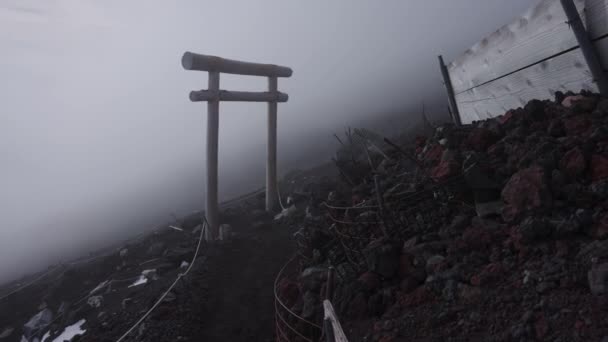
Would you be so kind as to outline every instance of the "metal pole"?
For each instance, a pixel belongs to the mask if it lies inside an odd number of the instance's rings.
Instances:
[[[277,101],[272,101],[268,103],[268,111],[267,132],[268,136],[267,141],[267,159],[266,182],[266,212],[273,212],[276,208],[278,194],[277,189]],[[268,77],[268,91],[272,93],[277,91],[277,77]]]
[[[458,108],[456,101],[454,92],[449,73],[442,56],[438,56],[441,71],[448,96],[449,104],[452,114],[452,116],[456,125],[462,125]]]
[[[601,94],[605,96],[608,95],[608,81],[590,38],[585,28],[575,4],[574,4],[572,0],[561,0],[561,3],[573,31],[581,49],[586,62]]]
[[[219,119],[219,96],[214,100],[208,100],[207,109],[207,172],[206,212],[209,225],[207,240],[214,240],[218,238],[219,224],[218,182],[218,141]],[[214,92],[219,92],[219,72],[208,72],[208,90]]]

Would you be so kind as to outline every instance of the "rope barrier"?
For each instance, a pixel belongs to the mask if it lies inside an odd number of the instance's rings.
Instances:
[[[282,210],[286,210],[286,207],[284,206],[282,201],[280,192],[279,187],[279,182],[276,182],[277,195],[279,203],[280,206]]]
[[[358,209],[376,209],[380,207],[378,206],[357,206],[343,207],[333,206],[326,203],[327,202],[322,202],[321,205],[331,209],[341,210]]]
[[[344,221],[334,218],[329,212],[327,213],[331,220],[337,223],[346,224],[346,225],[363,224],[370,224],[368,225],[380,224],[383,222],[381,221]]]
[[[164,299],[169,293],[176,285],[180,279],[189,273],[194,264],[199,252],[206,228],[209,224],[203,214],[204,221],[206,225],[205,225],[200,234],[199,239],[195,253],[191,262],[187,269],[183,273],[179,273],[175,280],[171,285],[160,297],[148,311],[129,329],[116,341],[121,342],[151,314],[154,310]]]
[[[322,327],[299,316],[289,309],[280,299],[277,293],[277,288],[279,280],[281,277],[284,271],[290,263],[291,264],[296,258],[295,254],[281,269],[275,279],[274,286],[274,290],[275,300],[289,313],[293,316],[302,321],[310,325],[319,329],[320,330],[322,330]]]
[[[60,268],[59,266],[56,267],[51,269],[41,275],[28,283],[25,284],[12,291],[5,295],[1,297],[0,296],[0,301],[3,300],[8,297],[38,282],[43,279],[50,274]]]

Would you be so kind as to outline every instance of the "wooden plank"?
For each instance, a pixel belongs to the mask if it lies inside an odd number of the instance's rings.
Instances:
[[[227,59],[221,57],[198,54],[190,52],[185,52],[182,58],[182,65],[186,70],[211,71],[234,74],[260,76],[275,77],[290,77],[292,74],[292,69],[287,67],[270,64],[253,63]]]
[[[329,300],[323,300],[324,314],[324,319],[330,320],[333,329],[334,337],[336,342],[348,342],[348,341],[335,312],[333,306]]]
[[[192,91],[189,96],[190,100],[194,102],[209,101],[216,101],[214,100],[224,101],[259,102],[288,102],[288,95],[277,91],[273,92],[257,92],[235,91],[220,90],[219,92],[214,92],[207,90],[201,90],[199,91]]]
[[[514,22],[501,28],[476,44],[448,66],[453,87],[457,94],[528,66],[579,45],[567,22],[567,18],[559,0],[542,0]],[[585,0],[574,0],[579,11],[583,11]]]
[[[552,99],[556,91],[564,92],[569,90],[577,92],[583,89],[593,91],[598,90],[586,65],[584,57],[580,49],[572,51],[490,83],[456,95],[456,99],[463,123],[469,123],[475,120],[485,119],[502,115],[508,110],[524,106],[530,99]]]

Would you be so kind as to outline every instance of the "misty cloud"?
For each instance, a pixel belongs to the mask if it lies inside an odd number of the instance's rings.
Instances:
[[[182,215],[203,207],[205,104],[188,102],[188,91],[206,88],[206,74],[182,70],[179,59],[185,50],[242,60],[280,64],[294,68],[293,78],[279,80],[279,89],[291,95],[288,103],[279,105],[279,169],[284,173],[290,166],[303,166],[328,159],[336,145],[330,135],[346,126],[394,118],[396,127],[405,127],[424,100],[438,118],[447,108],[435,55],[443,54],[448,62],[482,37],[533,5],[531,0],[315,1],[187,1],[1,0],[0,5],[1,76],[0,153],[2,160],[0,206],[4,225],[0,231],[0,279],[129,235],[167,220],[172,212]],[[264,185],[265,131],[265,104],[220,104],[220,191],[224,198]],[[222,74],[221,88],[236,90],[266,90],[266,79]]]

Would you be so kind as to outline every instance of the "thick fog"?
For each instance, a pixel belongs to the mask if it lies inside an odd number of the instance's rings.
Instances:
[[[376,125],[388,122],[394,131],[418,119],[422,101],[436,118],[445,115],[446,101],[436,58],[441,53],[449,62],[482,37],[510,21],[533,4],[534,0],[442,0],[326,1],[244,0],[240,1],[0,0],[0,100],[1,212],[0,249],[0,279],[5,279],[119,240],[169,220],[172,212],[181,216],[203,207],[204,183],[206,105],[188,101],[188,91],[207,88],[207,73],[182,70],[180,60],[183,52],[190,51],[249,61],[282,64],[295,70],[292,78],[279,80],[279,89],[291,95],[288,103],[279,105],[279,172],[328,160],[336,145],[331,135],[347,126]],[[220,108],[220,194],[223,199],[263,186],[264,180],[266,104],[221,103]],[[264,91],[267,86],[265,78],[221,75],[222,89]]]

